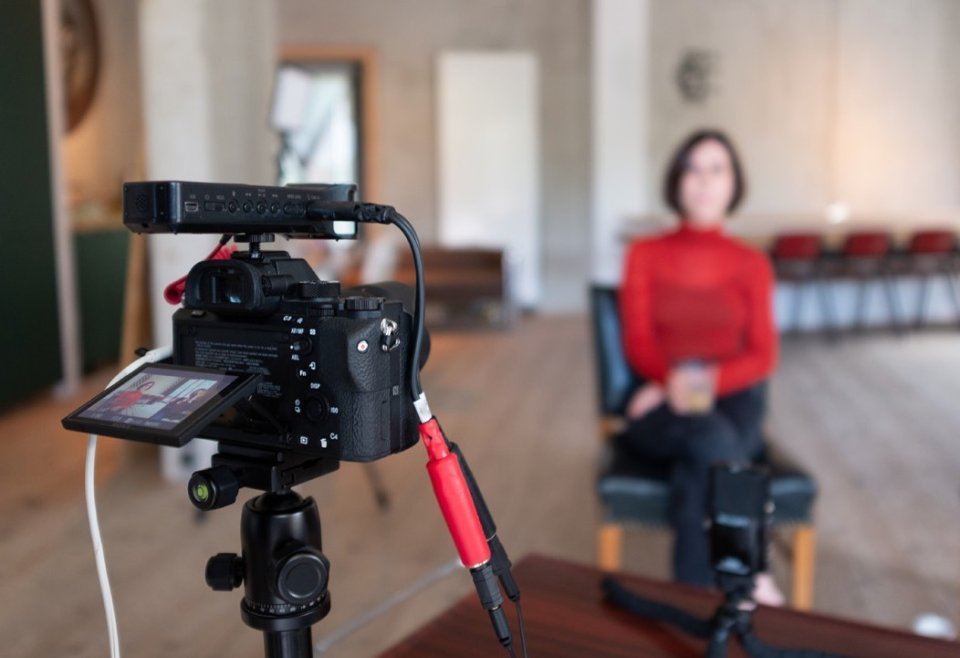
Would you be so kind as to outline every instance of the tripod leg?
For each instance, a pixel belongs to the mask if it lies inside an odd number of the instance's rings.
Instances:
[[[730,634],[730,629],[726,627],[720,627],[715,629],[714,633],[711,638],[705,654],[706,658],[726,658]]]
[[[270,632],[264,632],[264,649],[266,658],[311,658],[313,654],[311,635],[311,629],[307,627],[288,631]]]
[[[389,507],[390,501],[390,497],[384,486],[378,470],[373,462],[363,464],[363,468],[372,489],[379,510],[384,511]]]

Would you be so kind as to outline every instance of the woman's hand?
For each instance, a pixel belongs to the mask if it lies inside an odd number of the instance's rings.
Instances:
[[[666,397],[672,411],[678,415],[701,414],[709,412],[713,408],[715,387],[718,372],[716,367],[711,365],[698,365],[682,364],[671,369],[667,379],[666,392]]]
[[[626,409],[626,415],[629,420],[634,420],[639,419],[664,402],[666,394],[662,386],[654,382],[649,382],[641,387],[634,393],[629,402]]]

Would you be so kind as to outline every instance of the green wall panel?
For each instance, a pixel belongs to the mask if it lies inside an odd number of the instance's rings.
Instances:
[[[61,377],[61,366],[56,295],[51,194],[40,3],[36,0],[3,0],[0,4],[0,279],[2,283],[0,330],[0,407],[4,407],[54,383]]]

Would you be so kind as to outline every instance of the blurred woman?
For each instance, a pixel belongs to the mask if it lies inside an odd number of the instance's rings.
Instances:
[[[626,411],[628,426],[619,438],[622,448],[642,458],[669,461],[672,465],[671,520],[676,530],[673,561],[675,579],[707,586],[713,583],[708,541],[703,525],[707,512],[708,467],[717,462],[751,463],[762,455],[763,396],[757,385],[769,378],[776,362],[777,336],[772,317],[772,271],[765,254],[724,235],[725,224],[745,195],[745,179],[736,151],[725,133],[706,129],[690,136],[679,146],[667,170],[664,183],[665,202],[678,215],[679,227],[660,236],[633,242],[628,254],[620,297],[625,352],[629,363],[645,383],[630,398]],[[760,576],[756,596],[765,603],[783,602],[771,577]]]

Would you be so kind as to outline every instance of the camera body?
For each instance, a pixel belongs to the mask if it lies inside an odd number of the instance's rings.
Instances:
[[[186,280],[184,306],[174,313],[174,364],[261,375],[252,399],[230,410],[203,432],[204,438],[260,449],[290,451],[317,458],[363,462],[379,459],[414,445],[419,437],[407,377],[412,319],[398,293],[399,284],[384,284],[341,291],[338,283],[321,281],[306,262],[279,251],[236,252],[230,260],[203,261],[194,266]]]

